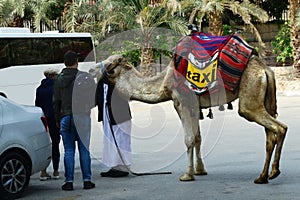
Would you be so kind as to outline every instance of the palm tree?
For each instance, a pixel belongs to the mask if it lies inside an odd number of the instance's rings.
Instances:
[[[76,18],[77,13],[78,9],[82,2],[83,1],[79,0],[79,2],[76,2],[76,0],[66,0],[66,2],[64,8],[62,19],[64,27],[67,32],[75,32]]]
[[[89,4],[90,1],[84,0],[66,0],[63,13],[63,25],[66,32],[93,32],[94,27],[93,27],[96,23],[97,25],[95,17],[96,16],[98,11],[97,7],[100,1]]]
[[[50,20],[47,16],[47,13],[51,5],[56,3],[60,0],[0,0],[0,20],[1,26],[23,27],[24,25],[23,23],[24,19],[33,18],[34,20],[34,28],[38,31],[40,31],[40,25],[42,21],[50,25]]]
[[[179,16],[180,10],[180,4],[175,0],[154,1],[146,0],[105,0],[101,5],[102,10],[101,11],[102,17],[100,21],[103,28],[102,33],[106,32],[113,28],[113,29],[121,31],[129,30],[134,29],[140,29],[141,33],[141,47],[142,51],[141,60],[140,70],[144,75],[149,76],[152,74],[151,63],[153,63],[153,44],[152,42],[153,34],[157,27],[166,27],[170,28],[176,32],[187,33],[187,29],[186,22]]]
[[[265,22],[269,19],[267,13],[256,5],[249,2],[249,0],[245,0],[241,2],[237,1],[229,0],[186,0],[182,2],[183,9],[191,10],[191,14],[189,19],[189,23],[194,23],[197,16],[198,27],[201,27],[201,23],[205,15],[206,15],[209,21],[209,32],[216,35],[222,35],[222,29],[223,25],[222,20],[222,14],[225,9],[232,11],[235,14],[241,17],[245,24],[249,25],[250,28],[254,33],[260,43],[262,44],[262,40],[260,35],[258,31],[252,23],[251,20],[251,16],[255,17],[255,18],[261,22]]]
[[[23,18],[25,14],[25,9],[28,0],[0,0],[0,25],[3,26],[19,27],[23,27]]]
[[[291,27],[290,31],[291,41],[291,45],[293,49],[293,52],[294,68],[296,68],[298,73],[300,72],[300,0],[289,0],[289,9],[290,27]],[[296,75],[299,76],[299,75],[300,74]]]
[[[41,32],[40,26],[42,22],[48,25],[49,26],[51,26],[51,21],[47,15],[47,13],[51,7],[51,5],[59,2],[61,0],[28,0],[27,4],[33,13],[34,25],[35,29],[37,32]]]

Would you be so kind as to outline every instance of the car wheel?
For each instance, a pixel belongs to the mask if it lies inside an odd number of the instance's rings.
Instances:
[[[10,152],[2,157],[0,160],[0,193],[2,197],[6,197],[9,199],[13,199],[19,197],[23,191],[28,185],[30,177],[30,168],[28,163],[24,158],[23,156],[19,154],[14,152]]]

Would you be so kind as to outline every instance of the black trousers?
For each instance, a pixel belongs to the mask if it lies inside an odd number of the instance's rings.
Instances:
[[[56,125],[56,124],[55,120],[47,119],[47,121],[49,129],[49,133],[51,138],[52,144],[52,160],[53,168],[55,171],[58,170],[59,167],[60,155],[59,145],[60,141],[60,134],[59,129]]]

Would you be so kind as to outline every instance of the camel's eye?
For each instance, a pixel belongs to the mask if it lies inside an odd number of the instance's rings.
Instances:
[[[111,75],[114,74],[114,69],[107,71],[107,74]]]

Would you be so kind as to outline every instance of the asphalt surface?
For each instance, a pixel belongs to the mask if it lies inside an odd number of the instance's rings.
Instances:
[[[267,184],[259,185],[253,183],[254,179],[258,177],[263,168],[265,152],[265,138],[264,129],[255,123],[251,123],[237,115],[237,100],[234,104],[234,110],[228,110],[221,112],[215,107],[214,112],[215,119],[206,119],[200,122],[203,141],[202,152],[204,161],[208,175],[195,177],[195,181],[187,182],[180,182],[178,178],[185,171],[187,162],[183,136],[180,122],[170,102],[154,105],[149,105],[131,101],[131,106],[133,117],[132,144],[133,158],[132,170],[136,172],[147,172],[151,171],[166,172],[172,172],[172,174],[162,175],[136,176],[132,175],[122,178],[108,178],[100,177],[99,173],[108,169],[101,163],[102,143],[102,129],[101,124],[97,123],[94,117],[93,122],[93,132],[91,150],[93,158],[92,163],[93,180],[96,184],[96,189],[83,190],[79,162],[77,152],[74,187],[74,191],[62,191],[63,177],[58,180],[39,181],[39,174],[33,175],[28,188],[21,199],[27,200],[44,199],[67,200],[87,200],[91,199],[112,200],[164,200],[197,199],[217,200],[221,199],[266,200],[293,200],[300,199],[300,149],[299,145],[300,137],[300,96],[278,96],[278,106],[279,120],[287,124],[289,128],[283,150],[280,168],[281,172],[280,176]],[[63,176],[63,148],[61,145],[61,152],[60,175]],[[51,165],[47,171],[52,172]],[[203,114],[208,114],[206,109]]]

